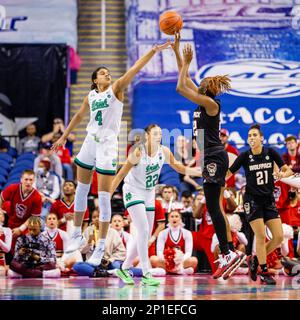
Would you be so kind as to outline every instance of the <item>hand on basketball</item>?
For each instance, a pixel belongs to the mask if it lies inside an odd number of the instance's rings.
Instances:
[[[189,64],[192,60],[193,56],[193,52],[192,48],[190,44],[186,44],[184,47],[183,52],[183,59],[184,63]]]
[[[159,52],[170,47],[171,46],[171,42],[169,39],[167,42],[161,45],[157,45],[157,43],[152,49],[155,53],[158,52]]]
[[[175,32],[174,37],[174,41],[175,42],[171,43],[171,46],[174,51],[175,52],[179,52],[180,38],[180,32]]]
[[[55,142],[53,144],[51,148],[51,150],[54,150],[52,151],[57,152],[60,147],[64,147],[66,143],[67,138],[66,140],[63,136],[61,137]]]

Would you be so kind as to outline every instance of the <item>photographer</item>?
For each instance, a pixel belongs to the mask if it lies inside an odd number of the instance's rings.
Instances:
[[[56,268],[56,254],[53,242],[41,233],[41,221],[39,217],[31,216],[28,221],[28,228],[29,234],[20,236],[17,241],[15,249],[15,254],[8,271],[8,277],[13,278],[21,278],[19,277],[30,278],[55,277],[60,277],[60,270]]]

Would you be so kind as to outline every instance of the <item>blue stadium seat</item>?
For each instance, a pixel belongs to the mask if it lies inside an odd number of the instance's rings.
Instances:
[[[17,151],[17,149],[15,148],[10,146],[7,153],[13,157],[14,158],[16,158],[18,154]]]
[[[8,170],[0,166],[0,175],[2,175],[6,177],[8,176]]]
[[[16,163],[14,167],[14,168],[18,168],[21,167],[25,170],[26,169],[33,169],[34,163],[33,161],[29,160],[28,160],[24,159],[26,160],[22,160],[18,162],[16,162]]]
[[[15,174],[16,173],[21,173],[27,168],[25,168],[22,166],[18,167],[14,167],[9,174],[11,176]]]
[[[25,152],[27,153],[24,153],[18,156],[17,160],[16,158],[16,163],[20,162],[18,161],[27,160],[34,161],[34,160],[36,156],[35,154],[29,152]]]
[[[0,152],[0,159],[5,161],[9,163],[10,165],[13,161],[13,160],[12,156],[7,153]]]
[[[1,167],[7,170],[8,171],[10,171],[11,167],[11,165],[6,161],[2,159],[0,159],[0,167]]]
[[[0,176],[0,184],[1,186],[5,184],[7,182],[7,178],[5,176],[1,175]]]
[[[17,171],[19,172],[14,172],[9,175],[8,179],[11,180],[18,179],[20,180],[22,172],[23,171]]]

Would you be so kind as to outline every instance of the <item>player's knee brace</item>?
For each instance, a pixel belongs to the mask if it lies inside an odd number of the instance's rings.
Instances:
[[[110,193],[108,192],[100,191],[99,193],[98,191],[99,209],[100,213],[99,217],[99,221],[102,222],[110,222],[111,218],[111,208]]]
[[[87,208],[87,198],[90,188],[90,184],[85,184],[78,181],[78,184],[76,190],[74,204],[74,208],[75,212],[85,212]]]

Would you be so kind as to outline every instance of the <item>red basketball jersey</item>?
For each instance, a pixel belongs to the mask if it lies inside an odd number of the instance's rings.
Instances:
[[[8,221],[8,225],[11,229],[16,228],[22,225],[29,217],[33,215],[35,216],[39,216],[41,212],[42,206],[42,199],[39,193],[36,189],[32,189],[32,190],[25,198],[22,192],[21,183],[17,184],[13,184],[8,187],[2,191],[1,196],[3,201],[10,201],[10,205],[8,214],[9,218]]]
[[[69,206],[63,199],[59,199],[54,202],[51,207],[50,212],[56,214],[59,220],[63,218],[65,214],[69,213],[73,213],[74,215],[74,200]],[[87,210],[85,212],[83,221],[89,221],[89,212],[88,207]],[[64,223],[59,226],[59,229],[66,231],[67,226],[66,223]]]

